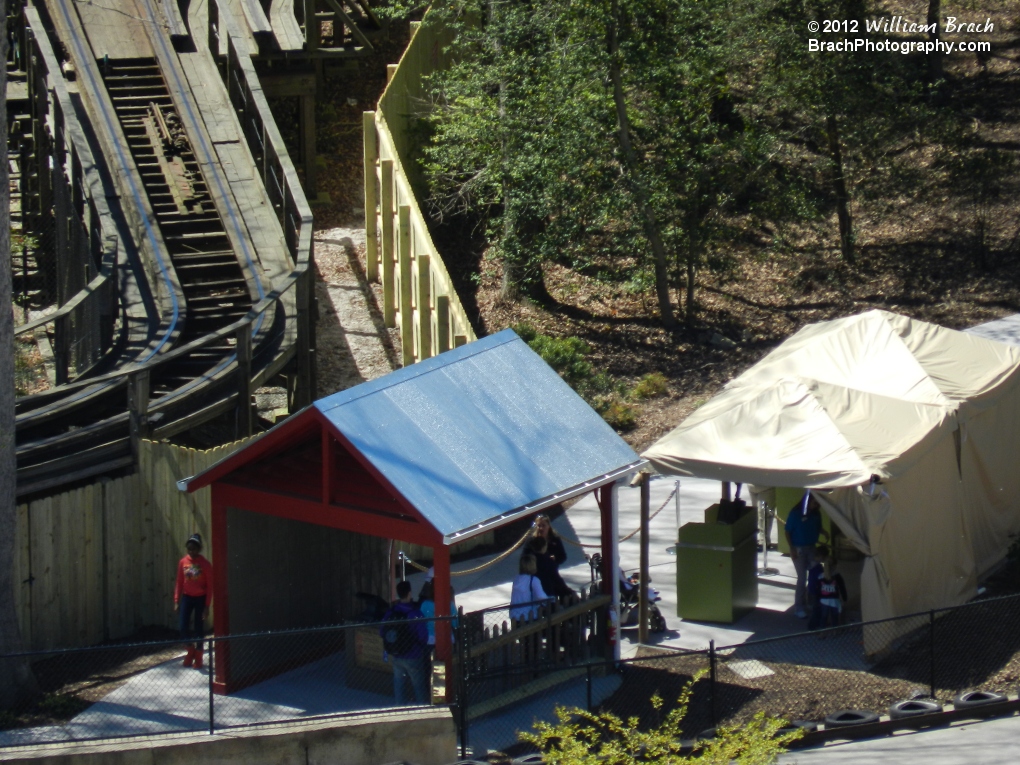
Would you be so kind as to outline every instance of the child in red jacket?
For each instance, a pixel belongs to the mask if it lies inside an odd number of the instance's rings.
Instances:
[[[202,542],[200,535],[196,533],[189,538],[186,544],[187,555],[179,561],[174,596],[175,608],[180,614],[180,631],[184,641],[199,640],[192,645],[189,641],[183,666],[188,667],[193,665],[200,670],[203,665],[203,656],[201,639],[204,634],[204,620],[208,618],[208,613],[212,598],[212,585],[213,579],[212,564],[201,554]]]

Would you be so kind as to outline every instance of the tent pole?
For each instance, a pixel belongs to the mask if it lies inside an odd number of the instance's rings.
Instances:
[[[650,476],[643,472],[640,487],[640,563],[639,594],[638,598],[639,610],[638,643],[646,644],[648,640],[649,617],[648,596],[650,580],[649,575],[649,550],[650,522],[649,518],[650,492]]]

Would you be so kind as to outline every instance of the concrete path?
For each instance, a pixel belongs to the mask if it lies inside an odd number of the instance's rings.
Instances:
[[[157,734],[208,729],[210,716],[209,678],[207,669],[199,670],[183,667],[180,657],[141,673],[64,725],[0,731],[0,746]],[[338,653],[228,696],[213,696],[213,714],[217,728],[296,719],[307,717],[392,707],[392,696],[388,693],[371,693],[348,688],[345,682],[346,669],[343,653]]]
[[[988,721],[962,723],[945,728],[916,732],[903,732],[892,736],[837,744],[787,753],[778,760],[783,765],[857,765],[861,763],[893,763],[922,762],[926,765],[1011,765],[1017,761],[1020,744],[1020,718],[1012,716]]]

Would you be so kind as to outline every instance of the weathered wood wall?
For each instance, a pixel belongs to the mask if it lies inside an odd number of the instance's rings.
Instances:
[[[32,650],[89,645],[130,635],[143,625],[177,626],[172,599],[177,562],[184,553],[184,541],[198,531],[208,543],[210,530],[209,488],[189,495],[176,489],[177,480],[194,475],[245,444],[240,442],[205,451],[142,441],[139,469],[134,475],[101,482],[19,506],[15,534],[15,556],[18,612],[25,647]]]

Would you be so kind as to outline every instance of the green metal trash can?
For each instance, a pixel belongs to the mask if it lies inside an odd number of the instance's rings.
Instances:
[[[757,606],[758,594],[756,540],[757,517],[753,509],[749,508],[732,524],[721,524],[716,521],[719,507],[717,503],[706,509],[704,523],[687,523],[680,528],[677,549],[677,615],[686,620],[732,623]]]

